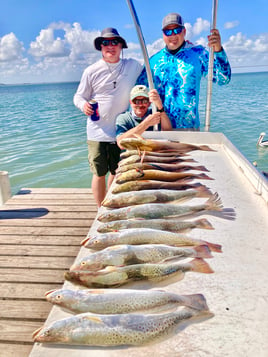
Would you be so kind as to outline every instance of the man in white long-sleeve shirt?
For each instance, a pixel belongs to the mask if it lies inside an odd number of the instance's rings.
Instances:
[[[92,190],[96,202],[99,208],[106,194],[106,174],[110,172],[108,179],[108,189],[114,178],[116,168],[120,158],[120,150],[116,143],[116,128],[115,121],[117,116],[128,109],[129,103],[129,93],[142,69],[142,65],[138,61],[131,59],[120,58],[121,50],[127,47],[126,41],[121,37],[115,28],[107,28],[102,31],[101,36],[96,38],[94,41],[95,48],[102,52],[102,59],[86,68],[83,74],[79,85],[77,91],[74,96],[74,103],[87,117],[87,137],[88,143],[90,168],[93,174],[92,181]],[[99,120],[95,121],[90,120],[94,111],[89,101],[93,99],[98,103]]]

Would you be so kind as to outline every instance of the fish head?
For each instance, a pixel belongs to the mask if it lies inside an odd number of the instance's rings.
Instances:
[[[84,246],[84,247],[93,249],[102,248],[101,245],[100,247],[101,242],[98,236],[99,235],[93,236],[95,235],[88,237],[84,240],[83,240],[81,244]]]
[[[84,258],[76,263],[76,262],[70,267],[70,271],[74,272],[77,271],[94,270],[98,270],[102,268],[103,266],[102,262],[100,260],[96,258],[94,258],[93,254]]]
[[[45,293],[46,300],[53,304],[58,305],[64,307],[69,303],[67,302],[72,302],[74,297],[74,293],[76,293],[72,290],[66,289],[57,289],[55,290],[51,290]]]
[[[50,327],[48,328],[41,327],[33,333],[32,337],[35,343],[36,342],[42,343],[51,342],[60,342],[64,343],[68,342],[68,339],[65,335],[64,337],[63,331],[60,330],[58,331],[53,328]]]

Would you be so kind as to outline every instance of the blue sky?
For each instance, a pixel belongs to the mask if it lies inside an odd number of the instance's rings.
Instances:
[[[143,62],[138,40],[126,0],[1,0],[0,38],[0,83],[11,84],[15,83],[42,82],[79,81],[85,67],[99,59],[101,54],[93,48],[93,41],[104,27],[116,27],[122,36],[127,40],[129,47],[124,53],[124,57],[133,57]],[[219,0],[217,19],[217,26],[220,31],[223,45],[226,51],[234,72],[245,72],[268,71],[268,33],[267,22],[268,4],[267,0],[246,1],[242,0]],[[162,19],[168,12],[179,12],[183,17],[186,24],[187,38],[192,42],[206,45],[210,25],[212,10],[212,0],[206,0],[202,2],[198,0],[133,0],[139,19],[150,56],[163,47],[161,28]]]

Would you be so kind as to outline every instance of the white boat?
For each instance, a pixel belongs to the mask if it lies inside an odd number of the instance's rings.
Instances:
[[[268,349],[267,301],[268,291],[267,263],[268,241],[268,183],[265,178],[237,149],[223,134],[207,132],[146,132],[144,137],[162,140],[167,139],[196,144],[207,144],[216,151],[195,151],[190,153],[193,158],[209,170],[209,176],[215,180],[203,181],[213,192],[217,192],[222,200],[224,207],[234,209],[236,213],[236,219],[232,221],[209,215],[204,215],[214,226],[214,230],[195,229],[187,235],[197,238],[217,243],[222,245],[223,253],[215,253],[213,259],[207,260],[215,274],[206,274],[190,273],[182,280],[164,287],[164,289],[180,294],[188,294],[201,293],[206,297],[209,308],[215,315],[212,319],[189,326],[184,330],[177,333],[174,337],[158,343],[142,347],[112,348],[88,347],[63,345],[57,346],[43,344],[35,344],[31,353],[30,357],[96,357],[119,357],[129,355],[135,357],[146,357],[152,353],[156,356],[215,357],[229,356],[244,357],[266,356]],[[49,315],[46,324],[72,315],[54,305]],[[88,249],[82,247],[77,257],[77,261],[90,253]],[[96,234],[99,223],[96,219],[90,230],[90,234]],[[70,282],[65,281],[64,288],[76,288]]]

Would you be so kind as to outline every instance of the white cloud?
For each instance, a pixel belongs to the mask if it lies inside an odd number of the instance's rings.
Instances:
[[[70,53],[70,60],[75,61],[81,59],[90,57],[93,53],[95,56],[99,56],[95,49],[94,44],[94,39],[101,34],[100,32],[95,30],[89,32],[89,31],[82,30],[80,23],[74,23],[73,26],[66,30],[65,36],[66,40],[69,45],[71,50]]]
[[[186,38],[190,40],[193,37],[198,36],[203,32],[208,32],[210,28],[210,22],[201,18],[197,18],[197,19],[193,26],[189,23],[185,23],[186,33]]]
[[[237,27],[239,25],[239,21],[233,21],[231,22],[227,22],[224,24],[224,28],[227,29],[231,29]]]
[[[16,60],[19,60],[22,56],[23,50],[24,52],[23,44],[18,40],[14,34],[15,33],[10,33],[0,38],[0,62],[8,62]]]
[[[64,29],[64,25],[58,24],[58,26],[54,23],[46,29],[42,29],[39,36],[37,37],[35,41],[30,43],[30,47],[29,52],[32,56],[37,57],[64,57],[69,55],[70,51],[68,47],[65,39],[61,39],[60,37],[54,38],[54,31],[57,29]]]
[[[231,36],[223,45],[228,55],[232,67],[235,72],[242,72],[246,69],[247,71],[268,70],[267,64],[268,62],[268,33],[248,38],[240,32],[236,34]]]
[[[79,80],[84,69],[90,64],[101,58],[101,53],[94,48],[94,39],[101,33],[97,30],[83,30],[80,24],[76,22],[72,24],[60,22],[50,24],[47,28],[41,30],[35,40],[31,42],[27,52],[25,51],[23,43],[19,41],[13,33],[8,34],[0,38],[0,72],[1,82],[8,83],[15,83],[30,82]],[[240,31],[230,37],[222,44],[226,51],[234,72],[241,71],[268,70],[267,66],[268,60],[268,32],[250,37],[248,37]],[[207,36],[210,26],[208,21],[200,18],[199,17],[193,25],[186,23],[186,38],[197,44],[207,46]],[[138,41],[136,42],[128,42],[128,49],[124,50],[124,57],[133,57],[143,63],[143,58]],[[152,55],[164,47],[164,40],[160,38],[147,45],[148,56]],[[266,66],[261,69],[262,64]],[[231,23],[235,25],[235,21]]]

